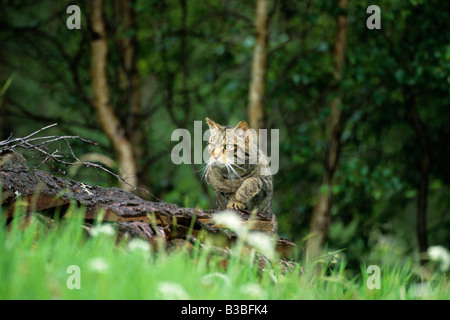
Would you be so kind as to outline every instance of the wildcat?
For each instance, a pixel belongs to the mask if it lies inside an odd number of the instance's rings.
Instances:
[[[273,180],[270,172],[266,155],[258,149],[255,131],[249,128],[245,121],[240,121],[236,127],[222,126],[209,119],[205,118],[211,133],[208,144],[208,150],[210,157],[207,163],[205,174],[206,182],[216,191],[216,203],[219,210],[231,209],[240,210],[245,209],[250,211],[254,210],[272,219],[272,233],[277,233],[278,223],[272,208]]]

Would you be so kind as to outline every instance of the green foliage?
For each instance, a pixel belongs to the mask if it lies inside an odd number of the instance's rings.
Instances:
[[[414,101],[429,144],[431,158],[428,218],[429,244],[450,247],[449,189],[450,121],[449,105],[450,63],[450,5],[448,1],[390,0],[376,1],[381,10],[381,30],[368,30],[366,9],[370,1],[357,0],[349,2],[349,37],[342,79],[339,84],[344,122],[341,156],[333,187],[334,204],[327,246],[334,249],[344,249],[348,269],[359,270],[363,259],[383,260],[380,255],[390,255],[385,246],[387,238],[396,252],[395,259],[418,261],[415,226],[422,154],[419,138],[411,122],[410,102]],[[247,117],[248,88],[254,38],[254,6],[252,1],[188,1],[185,11],[179,1],[137,1],[136,5],[136,28],[124,33],[122,26],[117,25],[113,2],[107,2],[107,13],[109,44],[109,80],[116,111],[125,126],[130,112],[127,92],[121,86],[121,56],[116,42],[127,35],[137,35],[137,62],[141,85],[142,112],[138,131],[145,138],[137,147],[139,154],[139,179],[157,198],[182,205],[214,208],[212,193],[201,181],[200,165],[173,165],[169,153],[176,143],[169,138],[175,128],[188,128],[193,134],[193,121],[210,117],[220,123],[234,123]],[[310,218],[321,185],[326,148],[326,134],[330,112],[329,103],[335,93],[332,73],[336,10],[335,1],[283,1],[270,1],[270,31],[265,102],[267,128],[280,129],[280,170],[275,176],[274,207],[280,222],[280,235],[295,241],[301,246],[309,231]],[[115,160],[115,156],[106,136],[100,129],[90,104],[92,96],[89,73],[91,36],[86,2],[81,2],[82,30],[65,29],[66,8],[73,1],[58,1],[58,5],[43,1],[0,1],[0,62],[0,86],[1,90],[0,125],[1,139],[6,139],[12,131],[16,137],[25,135],[50,123],[58,122],[59,126],[51,134],[73,134],[92,139],[100,143],[96,148],[76,143],[71,147],[78,156],[91,152],[102,153]],[[69,178],[106,186],[118,185],[111,177],[85,167]],[[49,166],[42,169],[55,171],[68,169]],[[30,164],[35,165],[41,162],[29,155]],[[341,286],[331,281],[329,286]]]

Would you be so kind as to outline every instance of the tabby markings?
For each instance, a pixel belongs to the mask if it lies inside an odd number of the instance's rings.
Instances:
[[[211,132],[210,128],[203,132],[202,121],[194,121],[194,125],[193,140],[189,130],[182,128],[175,129],[172,133],[171,140],[180,142],[174,146],[171,152],[171,160],[175,165],[186,164],[200,164],[207,163],[210,157],[210,152],[207,147],[203,148],[203,142],[208,142]],[[270,140],[271,152],[270,157],[267,152],[268,142],[268,129],[260,129],[257,137],[258,148],[266,155],[269,162],[270,173],[273,175],[277,173],[279,168],[279,129],[270,129]]]

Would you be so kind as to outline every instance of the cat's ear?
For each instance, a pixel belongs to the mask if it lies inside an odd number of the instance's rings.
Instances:
[[[234,131],[241,129],[242,130],[245,132],[246,131],[250,128],[249,127],[246,121],[240,121],[237,125],[233,130]]]
[[[220,130],[221,128],[221,126],[220,125],[216,123],[212,120],[208,118],[206,118],[206,122],[211,130]]]
[[[253,129],[249,128],[249,127],[246,121],[240,121],[237,125],[232,131],[238,135],[244,136],[250,143],[254,143],[256,140],[256,131]]]

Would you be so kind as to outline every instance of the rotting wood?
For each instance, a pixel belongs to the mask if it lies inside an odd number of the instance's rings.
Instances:
[[[190,234],[192,239],[197,239],[202,231],[210,237],[214,237],[225,247],[229,247],[236,239],[236,235],[219,225],[214,224],[213,217],[217,210],[202,210],[194,208],[183,208],[171,203],[147,201],[133,194],[118,188],[104,188],[62,178],[40,170],[35,170],[23,166],[0,168],[0,182],[2,186],[2,206],[9,220],[13,217],[18,198],[27,208],[27,212],[37,212],[51,218],[57,211],[62,218],[71,204],[85,209],[85,221],[91,224],[101,216],[101,220],[117,224],[120,237],[126,234],[135,237],[139,237],[150,242],[152,246],[156,247],[158,238],[167,244],[172,241],[186,238]],[[256,214],[254,220],[249,221],[249,212],[234,212],[241,217],[250,230],[261,231],[267,231],[271,229],[271,220],[263,216]],[[296,245],[285,239],[279,239],[276,248],[282,258],[292,257]]]

